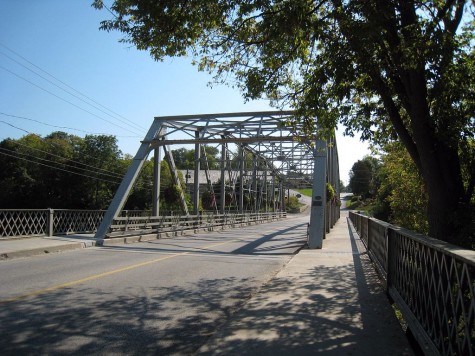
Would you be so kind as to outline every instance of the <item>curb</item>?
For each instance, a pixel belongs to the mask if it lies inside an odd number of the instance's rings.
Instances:
[[[0,260],[10,260],[16,258],[28,257],[41,255],[46,254],[67,251],[94,246],[94,243],[88,243],[78,242],[76,243],[70,243],[62,245],[44,247],[42,248],[36,248],[32,249],[15,251],[3,253],[0,256]]]

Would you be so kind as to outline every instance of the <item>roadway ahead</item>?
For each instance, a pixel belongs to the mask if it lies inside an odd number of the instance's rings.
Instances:
[[[220,326],[289,261],[293,254],[305,244],[308,215],[299,215],[275,223],[250,226],[222,231],[113,247],[90,248],[56,254],[0,262],[0,349],[3,354],[122,354],[133,355],[156,354],[190,354],[197,350]]]

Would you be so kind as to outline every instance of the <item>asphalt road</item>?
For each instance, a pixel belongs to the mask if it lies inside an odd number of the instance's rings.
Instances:
[[[0,262],[0,348],[2,355],[18,354],[115,354],[122,355],[191,354],[200,348],[216,330],[289,261],[295,252],[305,244],[308,216],[300,216],[269,224],[256,225],[228,230],[134,244],[109,247],[91,248],[49,255]]]

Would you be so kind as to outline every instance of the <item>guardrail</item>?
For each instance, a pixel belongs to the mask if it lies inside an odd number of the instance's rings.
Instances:
[[[149,216],[135,217],[131,216],[127,216],[115,218],[106,237],[129,236],[137,235],[154,234],[172,236],[180,235],[187,231],[192,231],[196,232],[200,230],[211,231],[217,228],[244,226],[261,223],[275,221],[286,217],[286,212],[253,213],[248,212],[246,213],[233,213],[223,214],[205,213],[197,215],[187,215]]]
[[[400,310],[410,330],[426,355],[474,355],[475,351],[475,251],[464,249],[435,239],[350,211],[350,219],[367,248],[370,256],[384,280],[387,292]]]
[[[58,209],[0,209],[0,238],[14,238],[30,236],[44,236],[63,235],[79,233],[94,233],[97,229],[105,214],[105,210],[80,210]],[[109,236],[138,234],[158,232],[163,233],[175,233],[180,231],[206,229],[210,230],[220,226],[233,226],[276,220],[286,216],[286,212],[253,213],[233,214],[205,214],[187,216],[173,215],[150,217],[150,211],[134,210],[124,210],[114,222]]]

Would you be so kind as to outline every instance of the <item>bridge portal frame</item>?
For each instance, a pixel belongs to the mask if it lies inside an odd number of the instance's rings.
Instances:
[[[169,146],[176,145],[195,145],[194,193],[193,204],[193,213],[198,215],[199,201],[199,175],[202,145],[221,144],[221,211],[224,206],[224,178],[230,150],[227,145],[234,144],[238,151],[240,192],[239,211],[243,210],[244,151],[251,153],[253,158],[253,187],[257,192],[257,166],[264,167],[263,177],[272,176],[271,187],[275,196],[276,177],[278,181],[281,210],[285,206],[283,182],[294,181],[306,181],[312,185],[313,193],[311,208],[308,243],[310,248],[321,248],[326,229],[326,217],[330,216],[326,196],[326,183],[330,182],[338,191],[340,177],[334,168],[335,156],[337,160],[336,140],[322,140],[316,137],[309,138],[300,134],[300,127],[287,125],[295,116],[295,111],[264,111],[262,112],[249,112],[155,117],[115,195],[96,233],[96,238],[105,238],[115,218],[119,216],[146,160],[150,153],[154,151],[154,181],[152,215],[159,216],[160,188],[160,162],[162,149],[173,160]],[[334,170],[328,174],[327,165]]]

